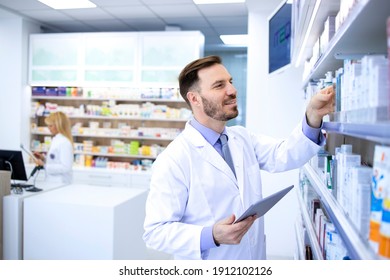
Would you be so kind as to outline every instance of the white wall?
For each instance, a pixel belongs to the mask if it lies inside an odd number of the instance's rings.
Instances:
[[[29,124],[30,100],[30,92],[27,87],[28,61],[28,35],[33,32],[38,33],[40,29],[38,25],[2,10],[0,10],[0,59],[1,63],[0,72],[0,149],[20,149],[20,142],[29,147]]]
[[[0,19],[0,59],[2,67],[0,67],[0,86],[1,84],[0,96],[1,100],[0,105],[0,132],[1,130],[0,145],[1,149],[16,149],[21,138],[21,70],[21,40],[22,20],[17,18],[8,18],[6,19]]]
[[[286,137],[303,118],[304,108],[303,92],[301,88],[302,74],[302,68],[290,67],[279,73],[268,74],[268,22],[269,12],[278,6],[280,0],[259,1],[255,0],[247,0],[249,13],[248,24],[249,41],[248,50],[247,106],[246,127],[256,133],[261,133],[280,138]],[[265,216],[265,232],[267,236],[267,258],[272,259],[293,259],[296,241],[294,225],[299,213],[296,192],[290,193]],[[293,183],[298,188],[298,170],[276,174],[271,174],[262,171],[263,195],[267,196]]]

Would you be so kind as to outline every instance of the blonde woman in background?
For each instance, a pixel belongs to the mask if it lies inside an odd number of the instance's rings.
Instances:
[[[45,156],[43,153],[33,153],[38,158],[35,162],[38,166],[42,166],[46,172],[46,182],[59,182],[69,184],[72,182],[73,148],[73,141],[71,133],[71,127],[69,118],[62,112],[53,112],[44,120],[49,129],[53,137],[49,150]]]

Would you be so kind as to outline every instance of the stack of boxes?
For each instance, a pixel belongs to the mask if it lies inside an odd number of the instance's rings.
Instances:
[[[370,226],[369,242],[374,251],[379,254],[379,256],[386,258],[390,258],[390,147],[380,146],[379,145],[375,147],[373,168],[372,181],[371,203]]]

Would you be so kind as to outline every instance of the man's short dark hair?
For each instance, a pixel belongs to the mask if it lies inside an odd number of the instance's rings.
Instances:
[[[189,100],[187,98],[187,93],[192,90],[198,89],[199,91],[198,84],[199,79],[198,75],[198,71],[216,64],[222,64],[222,60],[219,56],[211,55],[213,56],[208,56],[195,60],[184,67],[179,76],[179,85],[180,93],[183,98],[190,107],[191,107]]]

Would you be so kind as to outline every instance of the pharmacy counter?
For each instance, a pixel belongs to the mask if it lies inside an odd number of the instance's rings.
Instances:
[[[23,216],[24,200],[27,198],[42,194],[59,188],[65,186],[59,183],[55,184],[51,183],[49,184],[45,182],[37,182],[35,186],[43,190],[39,192],[29,192],[24,190],[22,193],[18,194],[12,193],[9,195],[3,197],[3,258],[6,260],[18,260],[23,259]]]
[[[91,260],[100,259],[104,260],[119,259],[146,259],[147,250],[142,238],[145,213],[145,204],[148,190],[143,189],[116,187],[100,187],[81,184],[73,184],[52,191],[29,197],[24,200],[24,248],[23,253],[24,259],[36,259],[45,260],[54,259],[61,260],[65,259],[74,260],[86,259]]]

